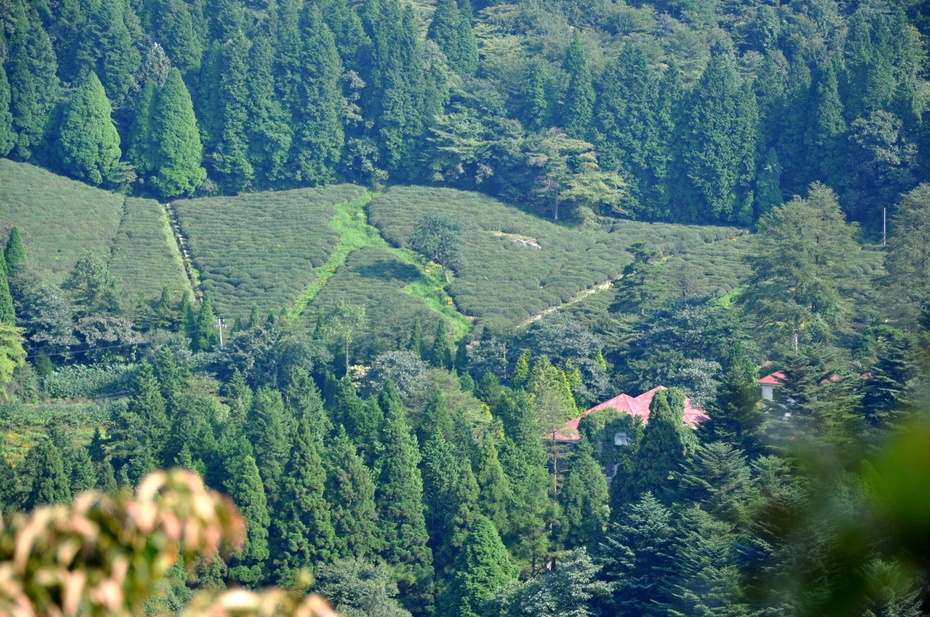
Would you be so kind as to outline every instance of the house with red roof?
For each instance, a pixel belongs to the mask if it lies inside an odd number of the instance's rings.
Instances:
[[[782,371],[778,371],[762,378],[757,381],[761,388],[761,398],[766,401],[772,402],[774,399],[774,392],[776,388],[783,387],[787,382],[787,376]]]
[[[611,409],[640,418],[644,423],[648,423],[651,404],[656,392],[667,389],[663,386],[658,386],[636,397],[624,393],[589,409],[579,416],[569,421],[555,432],[554,441],[558,443],[573,444],[580,441],[578,426],[582,417],[597,410],[606,409]],[[684,424],[694,427],[709,418],[703,409],[693,404],[689,398],[684,400]],[[615,445],[627,445],[622,443],[617,443],[615,438]]]

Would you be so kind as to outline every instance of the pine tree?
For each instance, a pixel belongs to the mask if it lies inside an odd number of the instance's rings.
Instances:
[[[722,440],[749,454],[757,452],[760,446],[758,442],[760,436],[758,432],[763,419],[762,412],[760,408],[761,392],[757,382],[759,373],[741,345],[735,345],[727,360],[725,370],[717,388],[715,400],[710,404],[708,411],[709,419],[699,426],[698,431],[702,441]]]
[[[359,457],[344,428],[340,427],[327,449],[325,463],[327,471],[325,498],[331,509],[330,514],[335,536],[333,555],[336,559],[356,558],[370,560],[379,553],[383,548],[377,524],[377,513],[375,501],[375,487],[371,471]]]
[[[726,443],[720,441],[699,445],[682,469],[681,484],[681,497],[721,520],[733,525],[744,524],[748,521],[747,505],[754,502],[755,495],[749,466],[741,451]]]
[[[569,83],[562,115],[562,125],[570,136],[579,139],[587,139],[591,132],[591,123],[595,101],[595,92],[592,82],[591,70],[587,60],[587,54],[578,32],[575,32],[570,46],[566,54],[564,66],[569,75]]]
[[[764,161],[759,171],[756,183],[757,194],[756,201],[756,215],[757,219],[769,212],[774,207],[780,205],[785,201],[781,188],[781,178],[783,170],[780,164],[775,148],[769,148]]]
[[[335,532],[330,515],[330,507],[324,497],[326,475],[316,443],[316,439],[311,433],[309,423],[304,419],[299,422],[290,455],[282,481],[280,505],[275,510],[274,535],[272,546],[274,578],[283,586],[292,586],[301,569],[311,569],[317,562],[330,562],[335,540]]]
[[[395,566],[402,584],[402,595],[408,602],[429,604],[429,598],[432,575],[432,554],[427,544],[428,537],[424,517],[422,480],[418,466],[420,459],[416,437],[410,432],[403,409],[390,404],[387,413],[383,439],[384,449],[380,461],[380,478],[377,486],[376,501],[378,509],[379,526],[384,544],[383,555],[388,564]]]
[[[153,116],[157,90],[154,78],[146,81],[137,97],[132,121],[126,142],[126,158],[133,166],[138,177],[143,181],[151,176],[156,170]]]
[[[492,522],[480,516],[475,522],[459,554],[454,567],[452,580],[440,599],[439,613],[446,616],[475,617],[485,614],[486,604],[497,591],[516,579],[518,570],[500,539],[499,535]]]
[[[291,416],[300,421],[306,421],[310,428],[310,432],[317,444],[317,448],[323,448],[326,438],[332,432],[332,422],[324,406],[320,391],[309,372],[302,368],[294,368],[288,372],[288,382],[286,392],[286,403]]]
[[[268,532],[271,522],[264,489],[258,467],[250,446],[243,437],[235,445],[234,450],[226,460],[226,476],[224,487],[236,505],[246,522],[246,540],[242,549],[232,556],[229,571],[231,578],[248,586],[256,586],[266,579],[265,564],[269,557]]]
[[[206,170],[201,166],[202,148],[191,99],[180,72],[175,68],[170,71],[164,86],[156,95],[152,115],[152,135],[158,138],[154,140],[152,161],[155,175],[151,180],[151,186],[163,197],[173,197],[191,193],[206,179]]]
[[[249,60],[249,105],[250,119],[246,127],[248,138],[248,158],[255,170],[255,180],[258,186],[268,188],[276,185],[283,175],[292,138],[293,128],[287,121],[286,113],[275,91],[274,84],[274,49],[268,37],[256,36],[253,40]]]
[[[452,350],[449,342],[446,323],[444,319],[440,319],[438,323],[430,358],[434,366],[448,370],[453,369],[452,358]]]
[[[529,349],[524,349],[518,359],[515,366],[513,376],[511,380],[511,383],[514,388],[525,386],[529,378],[531,362],[531,354]]]
[[[11,102],[11,95],[10,84],[8,80],[7,75],[2,63],[0,63],[0,156],[6,157],[16,144],[16,136],[13,126],[13,116],[10,110]]]
[[[192,346],[193,351],[211,351],[219,342],[219,332],[217,324],[217,320],[213,310],[212,297],[209,292],[205,292],[201,306],[197,315],[195,330]]]
[[[111,118],[112,109],[103,87],[95,73],[91,72],[86,77],[69,102],[65,110],[56,144],[56,150],[62,166],[66,172],[79,179],[87,181],[94,185],[99,185],[110,180],[121,156],[119,136]]]
[[[203,51],[203,43],[194,26],[190,5],[182,0],[161,0],[151,5],[158,8],[155,12],[154,32],[171,61],[172,66],[177,67],[182,74],[189,74],[192,70],[200,68]]]
[[[127,411],[137,416],[143,431],[140,436],[152,451],[155,459],[159,461],[163,461],[163,452],[171,425],[166,412],[166,401],[162,395],[160,385],[151,364],[144,362],[140,367],[134,386],[134,391],[129,401]],[[170,465],[170,461],[166,461],[165,465]]]
[[[50,439],[42,439],[30,450],[23,463],[23,473],[27,475],[27,479],[30,483],[30,490],[24,506],[28,511],[41,505],[65,503],[69,502],[72,496],[69,478],[65,472],[60,451]]]
[[[83,65],[92,67],[101,81],[109,99],[117,106],[123,104],[128,94],[136,85],[136,75],[140,73],[142,58],[139,48],[142,44],[142,32],[138,27],[137,18],[131,5],[124,0],[101,0],[96,9],[81,26],[77,40],[78,52]]]
[[[462,75],[470,75],[476,73],[478,66],[478,54],[471,23],[471,7],[461,11],[456,0],[438,0],[430,25],[427,31],[427,37],[435,42],[444,53],[451,68]]]
[[[671,598],[673,567],[671,513],[648,491],[635,503],[606,537],[601,547],[602,578],[616,586],[606,606],[607,614],[624,614],[657,617],[667,615],[667,608]]]

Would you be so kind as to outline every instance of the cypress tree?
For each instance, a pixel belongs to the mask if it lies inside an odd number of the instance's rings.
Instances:
[[[444,319],[440,319],[438,323],[430,358],[433,365],[446,370],[450,370],[453,368],[452,357],[452,349],[448,338],[447,327]]]
[[[157,90],[154,78],[145,82],[137,98],[132,123],[127,138],[126,158],[133,164],[137,176],[143,181],[156,171],[153,118],[154,106]]]
[[[332,432],[332,423],[328,414],[325,409],[319,389],[308,371],[302,368],[296,368],[289,371],[287,390],[287,407],[293,417],[300,421],[306,421],[309,425],[311,434],[316,441],[318,449],[323,447],[325,438]]]
[[[287,437],[289,432],[285,416],[284,403],[280,392],[263,386],[255,392],[252,405],[249,412],[245,429],[246,435],[254,448],[254,455],[259,467],[262,481],[266,491],[268,504],[272,507],[277,506],[281,494],[284,469],[291,450],[291,444]]]
[[[467,458],[462,460],[441,432],[436,432],[423,446],[422,474],[424,495],[429,497],[425,500],[426,526],[429,536],[429,544],[433,551],[435,567],[442,572],[452,565],[453,558],[461,546],[477,514],[478,487]]]
[[[514,370],[514,374],[511,380],[512,387],[520,387],[525,386],[529,378],[531,363],[531,354],[529,349],[524,349],[517,361]]]
[[[245,543],[242,549],[235,554],[230,562],[229,575],[235,580],[249,586],[257,586],[266,578],[265,563],[270,554],[268,543],[268,531],[271,521],[262,480],[251,447],[244,437],[235,444],[234,450],[225,462],[226,478],[224,482],[224,488],[233,500],[245,520],[247,530]]]
[[[476,472],[476,480],[480,490],[478,500],[478,506],[481,514],[493,522],[496,528],[503,534],[507,533],[510,527],[508,512],[508,506],[513,500],[513,492],[508,478],[501,463],[496,445],[497,435],[489,432],[482,442]],[[499,424],[495,426],[499,431]]]
[[[104,89],[96,74],[91,72],[85,78],[66,107],[60,128],[56,148],[60,162],[65,171],[74,177],[96,185],[109,181],[121,156],[119,136],[111,118],[112,110]]]
[[[15,311],[12,297],[10,291],[5,262],[0,263],[0,322],[11,325],[16,325],[16,320]]]
[[[812,112],[804,141],[808,158],[808,168],[817,178],[835,189],[840,187],[845,164],[844,160],[847,125],[843,117],[843,106],[838,90],[838,83],[835,66],[835,61],[831,59],[826,65],[818,71],[812,94]]]
[[[163,46],[167,55],[170,59],[173,67],[177,67],[181,73],[188,74],[193,70],[200,68],[203,52],[203,43],[195,28],[190,6],[182,0],[161,0],[152,5],[158,8],[155,12],[155,34]]]
[[[246,130],[249,118],[248,110],[249,100],[248,82],[249,78],[248,67],[249,41],[242,33],[238,33],[222,46],[220,63],[222,67],[218,93],[210,93],[216,99],[220,108],[220,129],[212,158],[214,167],[220,177],[221,185],[228,191],[236,193],[248,187],[255,173],[254,169],[248,158],[248,141]]]
[[[784,197],[781,188],[782,169],[775,148],[769,148],[764,161],[759,171],[757,179],[756,217],[757,219],[767,213],[773,208],[784,203]]]
[[[293,181],[299,185],[319,185],[332,182],[335,177],[335,167],[341,158],[345,137],[340,115],[342,92],[340,82],[343,72],[343,67],[335,45],[335,38],[323,20],[318,7],[309,3],[301,17],[301,47],[297,55],[298,63],[293,90],[293,98],[287,101],[292,116],[291,123],[295,128],[291,149],[289,166]]]
[[[807,159],[804,148],[804,138],[811,115],[811,96],[812,76],[808,65],[801,59],[794,58],[790,64],[787,75],[784,108],[775,142],[784,171],[782,175],[784,195],[801,194],[809,183],[811,178],[806,167]]]
[[[486,605],[496,592],[517,578],[518,570],[500,539],[498,532],[491,521],[480,516],[475,522],[456,561],[451,582],[444,592],[440,600],[440,614],[448,616],[477,617],[486,613]]]
[[[562,124],[569,135],[577,139],[587,139],[592,132],[592,120],[595,101],[595,92],[592,81],[592,77],[584,46],[576,30],[565,58],[564,66],[569,75],[569,83],[562,116]]]
[[[528,84],[525,96],[523,122],[528,131],[539,133],[553,125],[554,107],[554,96],[552,79],[543,62],[537,62],[533,67]]]
[[[703,441],[721,440],[731,444],[747,453],[752,453],[758,450],[758,431],[763,419],[759,403],[762,394],[757,383],[758,373],[753,362],[748,358],[742,346],[736,345],[731,352],[726,364],[726,368],[717,388],[716,397],[709,407],[710,419],[700,425],[698,432]]]
[[[630,479],[631,487],[626,493],[629,499],[636,499],[648,491],[664,500],[672,498],[677,487],[678,472],[685,456],[685,445],[681,435],[684,404],[684,396],[679,390],[661,390],[655,394],[650,409],[649,422],[646,427],[641,444],[634,461],[634,476]]]
[[[153,162],[155,175],[151,180],[151,186],[163,197],[172,197],[191,193],[206,179],[206,171],[201,165],[202,147],[190,95],[178,69],[174,68],[169,73],[164,86],[158,93],[155,99],[152,117],[152,135],[157,136],[154,142]]]
[[[574,548],[582,546],[594,546],[604,533],[609,519],[608,488],[604,473],[599,463],[594,459],[591,444],[582,442],[578,456],[571,462],[571,468],[564,485],[559,494],[559,500],[562,507],[562,521],[563,529],[559,529],[565,548]]]
[[[416,354],[420,359],[425,359],[425,345],[424,345],[422,328],[419,316],[416,316],[414,322],[412,331],[410,336],[410,340],[407,348]]]
[[[192,338],[192,351],[211,351],[219,342],[219,332],[217,322],[212,303],[212,297],[209,292],[205,292],[202,303],[197,315],[194,335]]]
[[[291,453],[281,482],[282,486],[280,504],[275,510],[274,532],[276,536],[272,542],[274,578],[284,587],[292,586],[300,570],[312,568],[316,563],[330,561],[334,547],[335,533],[330,516],[330,508],[324,497],[326,475],[314,436],[306,419],[302,419],[298,424]]]
[[[434,387],[426,403],[416,432],[418,440],[421,444],[425,444],[430,438],[441,434],[448,441],[454,441],[454,424],[443,393],[440,388]]]
[[[700,201],[700,220],[704,222],[716,221],[743,224],[751,222],[751,195],[747,194],[754,178],[757,126],[758,119],[754,94],[747,85],[741,85],[731,52],[716,49],[692,95],[691,108],[688,115],[683,154],[688,176]]]
[[[16,136],[13,126],[13,116],[10,110],[11,100],[11,95],[10,86],[4,66],[0,61],[0,156],[5,157],[13,148],[16,143]]]
[[[427,545],[428,535],[426,529],[423,502],[423,483],[418,466],[420,459],[416,438],[410,431],[403,409],[395,405],[388,405],[383,440],[384,447],[380,460],[380,475],[376,496],[380,531],[384,544],[383,556],[389,565],[395,566],[402,585],[402,597],[417,604],[429,604],[432,575],[432,553]]]
[[[72,496],[69,478],[65,472],[60,451],[50,439],[42,439],[29,451],[23,464],[24,472],[31,481],[30,491],[24,505],[26,509],[30,510],[40,505],[66,503],[70,501]]]
[[[79,54],[85,66],[91,66],[101,81],[110,100],[118,106],[125,102],[124,99],[136,84],[135,79],[142,65],[142,57],[138,48],[142,42],[142,33],[136,22],[137,18],[130,4],[125,0],[100,0],[95,10],[81,27],[78,38]]]
[[[470,4],[461,10],[456,0],[437,0],[435,12],[427,32],[427,37],[435,42],[444,53],[451,68],[462,75],[473,75],[478,69],[478,53],[471,22],[472,18]]]
[[[372,473],[357,454],[356,448],[347,437],[344,427],[340,427],[326,452],[327,481],[324,496],[330,507],[330,514],[335,536],[333,554],[335,559],[356,558],[370,560],[379,553],[383,548],[377,524],[377,511],[375,501],[375,488]]]
[[[6,67],[11,96],[10,109],[13,119],[13,125],[17,138],[13,153],[17,159],[26,160],[32,157],[34,149],[45,140],[45,129],[50,114],[58,100],[59,82],[57,75],[57,60],[49,36],[42,26],[39,16],[22,4],[17,4],[15,25],[9,39],[9,55]]]

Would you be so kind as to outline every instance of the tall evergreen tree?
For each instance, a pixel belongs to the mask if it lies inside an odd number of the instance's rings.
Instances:
[[[65,472],[60,451],[50,439],[43,439],[30,450],[23,463],[23,471],[29,482],[29,492],[24,505],[27,510],[43,505],[65,503],[69,502],[72,496],[69,478]]]
[[[335,540],[335,533],[330,514],[330,507],[324,496],[326,475],[314,436],[306,419],[302,419],[298,424],[289,459],[281,482],[282,486],[280,504],[275,510],[274,523],[274,536],[271,545],[273,555],[272,566],[275,578],[282,586],[292,586],[301,569],[311,569],[317,562],[328,562],[332,556]]]
[[[592,81],[591,71],[587,58],[587,53],[579,35],[576,31],[565,57],[564,67],[569,75],[569,82],[562,114],[562,124],[568,134],[577,139],[587,139],[591,133],[591,123],[596,96]]]
[[[457,0],[438,0],[430,25],[427,31],[427,37],[435,42],[444,53],[451,68],[462,75],[470,75],[476,73],[478,66],[478,52],[472,28],[471,6],[461,11]]]
[[[136,98],[134,112],[126,141],[126,159],[134,166],[135,172],[140,179],[144,180],[151,176],[156,170],[154,135],[154,108],[157,92],[157,87],[154,78],[145,82]]]
[[[486,605],[496,592],[516,579],[518,570],[500,539],[499,535],[492,522],[483,517],[479,517],[468,535],[455,563],[452,580],[440,599],[439,614],[446,616],[477,617],[486,613]]]
[[[290,96],[286,101],[291,113],[291,124],[295,129],[291,147],[289,167],[293,182],[299,185],[317,185],[332,182],[335,177],[335,167],[341,158],[344,141],[344,132],[340,115],[342,96],[340,81],[343,71],[342,63],[336,48],[334,36],[325,23],[318,7],[308,3],[300,18],[301,36],[299,40],[300,47],[295,53],[297,64]]]
[[[557,530],[565,547],[595,546],[605,530],[609,519],[609,502],[607,482],[600,464],[593,458],[591,445],[585,442],[580,445],[580,452],[572,462],[570,471],[559,495],[559,500],[562,507],[562,529]]]
[[[39,16],[19,2],[15,14],[15,25],[9,40],[9,55],[6,67],[11,96],[10,110],[13,117],[13,126],[18,138],[12,154],[20,160],[27,160],[32,157],[36,148],[42,144],[49,116],[59,97],[59,81],[57,75],[57,59],[49,37],[42,25]]]
[[[212,297],[209,292],[205,292],[201,306],[197,315],[195,330],[192,340],[192,349],[195,351],[210,351],[219,344],[219,333],[216,316],[213,310]]]
[[[325,498],[331,509],[330,514],[335,536],[333,554],[337,559],[357,558],[370,560],[383,549],[377,523],[377,511],[375,501],[375,486],[371,472],[358,455],[355,447],[341,426],[327,449],[325,463],[327,471]]]
[[[808,165],[811,172],[816,174],[817,178],[835,189],[839,188],[844,170],[844,145],[847,126],[843,116],[843,108],[838,89],[835,61],[831,59],[826,65],[819,70],[813,85],[811,101],[813,110],[804,140],[808,157]]]
[[[216,98],[220,114],[220,128],[212,158],[214,167],[220,178],[221,185],[228,191],[236,193],[248,187],[255,173],[247,153],[248,143],[246,133],[248,122],[249,88],[248,84],[250,77],[248,71],[249,41],[242,33],[237,33],[234,37],[224,43],[220,56],[221,71],[218,92],[211,92],[209,95]]]
[[[0,260],[0,290],[0,322],[10,325],[16,325],[16,318],[14,304],[9,285],[6,265],[4,260]]]
[[[91,72],[86,77],[72,97],[65,110],[56,144],[56,148],[61,165],[70,175],[95,185],[99,185],[110,180],[121,157],[119,136],[111,118],[112,109],[103,87],[95,73]]]
[[[476,478],[479,487],[478,506],[481,513],[490,520],[501,533],[507,533],[510,527],[508,508],[513,501],[513,494],[509,480],[502,466],[496,445],[497,435],[487,434],[482,442],[479,457],[476,468]]]
[[[756,220],[767,213],[774,207],[780,205],[785,201],[781,188],[781,179],[783,171],[775,148],[769,148],[759,171],[756,182]]]
[[[152,136],[158,136],[154,140],[152,158],[154,175],[150,181],[152,187],[163,197],[174,197],[191,193],[202,183],[206,176],[206,171],[201,165],[202,147],[190,95],[177,68],[170,70],[164,86],[156,95],[152,115]]]
[[[7,156],[16,143],[17,136],[14,131],[13,116],[10,110],[11,102],[11,95],[10,84],[2,62],[0,62],[0,156]]]
[[[419,316],[416,315],[407,348],[414,353],[421,359],[425,359],[425,347],[423,338],[423,334],[421,322]]]
[[[687,118],[686,141],[683,154],[689,178],[700,201],[700,220],[728,222],[746,225],[751,222],[752,208],[751,184],[754,179],[757,129],[758,120],[755,97],[748,84],[741,84],[731,52],[717,49],[714,53],[698,84],[692,94],[691,108]]]
[[[452,348],[449,341],[446,324],[444,319],[440,318],[438,322],[437,328],[430,357],[433,365],[439,368],[450,370],[453,368]]]
[[[291,450],[291,444],[287,436],[290,432],[286,419],[283,400],[280,392],[263,386],[255,392],[252,405],[247,418],[245,433],[254,448],[254,456],[259,468],[262,482],[267,494],[267,502],[272,507],[276,507],[282,494],[285,467]]]
[[[627,492],[628,500],[638,499],[644,493],[649,492],[666,502],[671,502],[677,489],[680,468],[685,459],[686,450],[682,433],[684,406],[684,394],[677,390],[661,390],[654,395],[650,410],[649,422],[644,432],[642,441],[634,461],[634,473]]]
[[[605,610],[612,614],[627,614],[659,617],[667,614],[673,586],[673,563],[671,513],[648,491],[635,503],[606,537],[600,548],[603,579],[615,585],[613,594],[606,603]]]
[[[270,555],[268,540],[268,530],[271,524],[271,520],[261,477],[251,447],[244,437],[236,442],[234,449],[226,460],[226,478],[223,485],[246,521],[246,540],[243,548],[231,557],[229,573],[234,580],[250,586],[258,586],[266,577],[266,562]]]
[[[9,275],[15,275],[23,264],[27,261],[27,256],[25,248],[19,228],[14,226],[10,231],[4,252],[5,268]]]
[[[203,42],[195,28],[192,13],[192,6],[182,0],[160,0],[152,3],[154,9],[154,32],[171,60],[171,64],[185,74],[200,67],[204,49]]]
[[[274,47],[267,36],[256,36],[253,40],[249,58],[248,82],[249,86],[249,104],[250,116],[246,128],[248,136],[248,158],[255,170],[257,187],[268,188],[275,186],[282,179],[292,138],[293,128],[287,121],[286,112],[274,88]],[[249,321],[252,327],[258,322]]]
[[[427,544],[428,537],[425,523],[423,501],[423,485],[418,465],[420,461],[416,438],[410,431],[403,408],[391,405],[387,411],[386,424],[383,437],[384,451],[380,458],[380,475],[376,496],[380,529],[384,544],[383,554],[386,561],[396,567],[409,606],[415,604],[424,607],[430,603],[431,588],[433,573],[431,552]]]

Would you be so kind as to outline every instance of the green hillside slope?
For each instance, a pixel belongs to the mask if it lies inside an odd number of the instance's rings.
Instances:
[[[403,247],[421,217],[430,212],[442,212],[458,219],[465,225],[465,245],[462,258],[449,289],[457,305],[464,313],[493,322],[496,327],[510,328],[547,309],[568,302],[579,293],[619,276],[632,257],[624,249],[635,242],[645,241],[665,252],[673,269],[687,268],[693,291],[722,294],[732,288],[747,271],[741,259],[751,239],[745,231],[736,228],[688,226],[617,220],[606,226],[577,227],[555,224],[483,195],[449,189],[414,187],[396,187],[368,203],[369,218],[389,242]]]
[[[130,302],[158,297],[164,285],[178,295],[188,286],[162,207],[153,200],[126,198],[122,195],[102,190],[65,178],[31,165],[0,159],[0,226],[4,232],[15,225],[20,228],[31,264],[43,282],[55,286],[64,281],[78,259],[89,253],[108,260],[111,272],[118,283],[120,294]]]
[[[338,244],[339,235],[331,226],[335,205],[355,200],[364,194],[365,189],[352,185],[335,185],[330,187],[178,201],[172,202],[188,246],[203,289],[212,293],[217,312],[224,317],[247,316],[254,302],[264,312],[277,312],[293,303],[316,275],[315,269],[323,265]]]

